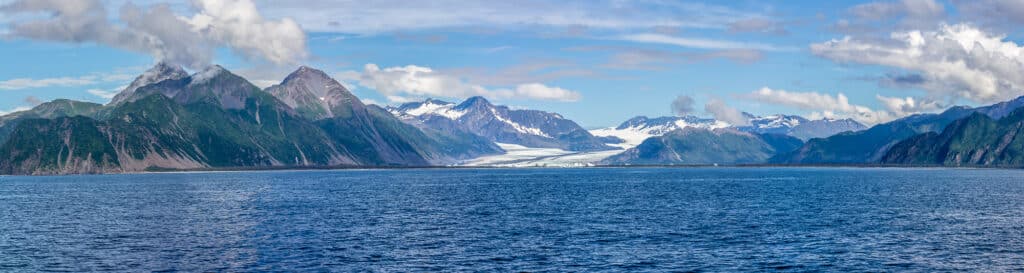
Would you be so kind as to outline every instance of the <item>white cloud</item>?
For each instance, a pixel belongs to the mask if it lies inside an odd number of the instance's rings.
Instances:
[[[108,100],[112,99],[121,91],[128,87],[126,86],[123,86],[108,90],[100,89],[88,89],[87,92],[88,93],[95,96]]]
[[[890,38],[882,40],[848,37],[810,45],[811,51],[815,54],[842,63],[854,63],[886,66],[920,74],[914,82],[913,86],[928,91],[930,97],[949,100],[961,98],[980,103],[988,103],[1011,99],[1024,94],[1024,48],[1014,42],[1007,40],[1006,35],[995,35],[965,24],[941,25],[937,31],[911,31],[891,33]]]
[[[40,88],[61,87],[78,87],[109,83],[123,83],[129,81],[134,78],[131,74],[125,73],[120,68],[117,72],[111,73],[106,72],[100,73],[94,73],[82,76],[68,76],[45,78],[17,78],[0,80],[0,90],[16,90]]]
[[[729,106],[723,101],[717,98],[711,98],[705,105],[705,111],[712,115],[717,120],[723,121],[735,126],[745,126],[750,125],[750,120],[739,110]]]
[[[768,51],[785,51],[794,50],[793,48],[783,47],[768,44],[709,39],[680,37],[654,33],[642,33],[640,34],[631,34],[618,37],[616,39],[620,40],[643,43],[648,43],[665,44],[691,48],[706,49],[728,49],[732,50],[743,49],[748,49]]]
[[[25,106],[20,106],[15,108],[6,110],[0,110],[0,116],[3,116],[18,112],[29,110],[31,109],[31,107]]]
[[[835,95],[812,92],[793,92],[782,90],[778,90],[765,87],[747,94],[742,95],[741,98],[763,103],[782,105],[804,110],[813,111],[812,118],[819,118],[823,117],[836,118],[851,118],[859,122],[870,125],[887,122],[899,117],[901,117],[887,111],[878,111],[862,105],[851,104],[847,96],[841,93]]]
[[[442,73],[428,67],[412,65],[397,67],[381,68],[375,64],[366,64],[363,71],[347,71],[338,74],[339,78],[348,81],[355,82],[362,86],[376,90],[393,102],[402,102],[424,97],[464,98],[474,96],[482,96],[494,99],[522,99],[568,101],[578,101],[582,96],[577,92],[557,87],[553,87],[538,83],[528,83],[518,84],[511,88],[488,88],[478,84],[471,83],[454,76]]]
[[[291,19],[269,20],[263,18],[250,0],[194,0],[195,14],[190,17],[175,14],[167,4],[157,4],[145,9],[128,2],[121,7],[117,23],[110,20],[105,3],[97,0],[70,1],[56,0],[19,0],[0,5],[0,13],[22,16],[29,14],[47,14],[10,23],[8,36],[49,41],[73,43],[97,43],[128,50],[149,54],[158,59],[197,69],[210,65],[216,47],[227,47],[248,58],[259,58],[278,64],[291,64],[307,57],[305,33]]]
[[[894,115],[899,117],[920,113],[936,112],[945,108],[945,106],[939,102],[925,99],[910,97],[905,97],[901,98],[897,97],[889,97],[878,95],[875,97],[881,102],[885,109]]]
[[[14,90],[35,88],[56,87],[71,87],[91,85],[98,83],[96,76],[84,76],[82,77],[63,77],[38,79],[26,78],[17,78],[0,81],[0,90]]]
[[[252,58],[263,58],[277,64],[289,64],[306,58],[308,54],[306,50],[306,35],[296,22],[289,18],[278,20],[265,20],[251,0],[197,0],[196,5],[200,12],[188,20],[195,30],[208,35],[210,39],[216,42],[226,44],[243,55]]]
[[[525,98],[541,100],[568,101],[579,101],[583,96],[577,92],[557,87],[546,86],[546,85],[539,83],[528,83],[526,84],[520,84],[515,87],[514,92],[505,96],[513,98]]]

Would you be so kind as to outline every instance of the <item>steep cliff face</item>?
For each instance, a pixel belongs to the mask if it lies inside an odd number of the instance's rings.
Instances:
[[[30,119],[19,125],[8,142],[0,147],[0,154],[6,157],[0,161],[0,172],[15,174],[54,174],[135,172],[156,169],[192,169],[216,167],[244,167],[334,165],[355,163],[345,150],[337,148],[314,124],[274,111],[272,107],[261,106],[250,99],[250,109],[243,111],[229,111],[207,102],[185,105],[180,105],[161,95],[157,94],[121,105],[112,111],[107,120],[98,120],[81,116],[52,119]],[[47,146],[47,142],[61,144]]]
[[[502,152],[495,144],[485,141],[479,141],[479,137],[432,129],[426,126],[421,127],[404,122],[378,106],[365,104],[338,82],[322,71],[306,67],[301,67],[279,84],[268,88],[268,92],[278,98],[305,118],[312,120],[331,137],[334,142],[353,151],[354,158],[362,164],[374,165],[422,166],[451,164],[463,160],[489,154],[494,154]]]
[[[882,159],[882,163],[893,164],[941,165],[950,166],[1024,166],[1024,119],[1024,110],[1019,109],[998,121],[984,114],[977,113],[952,123],[939,133],[931,132],[912,137],[893,146]]]

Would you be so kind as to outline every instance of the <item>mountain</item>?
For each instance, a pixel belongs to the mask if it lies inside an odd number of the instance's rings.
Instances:
[[[4,143],[19,122],[28,119],[48,119],[60,117],[83,116],[92,116],[99,112],[102,107],[101,104],[82,102],[64,99],[60,99],[49,102],[43,103],[29,110],[12,113],[4,116],[0,116],[0,144]]]
[[[773,157],[770,162],[788,164],[853,164],[876,163],[883,159],[889,149],[899,142],[919,134],[931,132],[940,132],[948,125],[955,121],[976,113],[982,114],[994,119],[1001,118],[1009,113],[1006,109],[1013,109],[1024,106],[1024,97],[1013,100],[983,107],[972,108],[963,106],[953,107],[939,114],[922,114],[910,116],[890,122],[877,125],[869,129],[855,132],[848,132],[825,138],[811,139],[800,148],[792,152]]]
[[[744,113],[750,121],[750,125],[746,126],[735,127],[725,122],[691,116],[649,118],[645,116],[639,116],[628,120],[616,127],[598,129],[589,131],[595,136],[622,139],[618,142],[610,145],[628,149],[638,145],[648,138],[657,136],[661,136],[679,129],[692,128],[711,130],[723,128],[734,128],[741,131],[759,134],[778,134],[791,136],[804,140],[820,137],[825,137],[848,131],[856,131],[866,129],[863,125],[850,119],[831,119],[809,120],[800,116],[780,115],[774,115],[762,117]]]
[[[313,120],[338,143],[355,150],[363,163],[390,165],[445,165],[484,155],[497,154],[503,152],[498,146],[481,137],[463,132],[430,128],[426,126],[415,126],[402,121],[384,109],[374,105],[365,105],[353,94],[338,82],[322,71],[303,66],[287,76],[280,84],[269,87],[266,91],[278,98],[305,118]]]
[[[615,149],[606,145],[604,140],[594,136],[574,122],[554,113],[532,110],[515,110],[505,106],[495,106],[482,97],[472,97],[459,104],[429,99],[423,102],[408,103],[388,110],[402,120],[415,120],[429,128],[455,128],[483,137],[492,142],[515,144],[533,148],[554,148],[572,151],[598,151]],[[454,124],[446,120],[454,121]]]
[[[0,173],[25,174],[117,173],[162,169],[330,165],[355,164],[350,153],[335,145],[315,125],[250,98],[247,108],[238,110],[222,109],[220,105],[205,101],[182,105],[160,94],[145,97],[126,102],[112,109],[107,119],[98,120],[82,116],[27,120],[18,125],[10,138],[0,149]]]
[[[710,129],[694,128],[685,128],[671,132],[661,136],[657,136],[646,139],[641,144],[622,153],[603,160],[600,164],[613,165],[647,165],[678,164],[742,164],[763,163],[776,154],[790,151],[799,147],[802,143],[799,139],[789,136],[774,134],[759,134],[741,131],[731,128]]]
[[[358,98],[338,82],[322,71],[303,66],[286,77],[282,83],[270,87],[265,90],[273,95],[308,119],[315,120],[338,117],[350,117],[354,111],[362,111],[365,107]]]
[[[122,103],[134,95],[136,90],[141,87],[152,84],[158,83],[165,80],[177,80],[185,78],[189,76],[187,72],[179,66],[174,65],[164,62],[159,62],[153,67],[146,71],[141,75],[137,77],[123,90],[114,97],[110,103],[110,104],[117,105]]]
[[[639,116],[628,120],[615,127],[592,130],[589,132],[596,136],[622,139],[617,143],[612,143],[609,145],[620,147],[626,149],[634,147],[643,143],[646,139],[657,136],[662,136],[670,132],[687,128],[694,128],[710,130],[729,127],[730,125],[727,123],[710,119],[705,119],[692,116],[678,117],[665,117],[649,118],[645,116]]]
[[[891,148],[881,160],[881,163],[893,164],[941,165],[950,166],[1024,166],[1024,108],[1020,108],[1000,119],[996,120],[985,114],[994,112],[976,112],[965,118],[955,121],[939,133],[933,132],[917,135],[898,143]],[[1007,113],[1002,110],[995,113]]]
[[[859,131],[867,128],[863,125],[851,119],[827,119],[810,120],[799,116],[785,115],[775,115],[760,117],[746,114],[750,119],[751,125],[739,127],[740,130],[762,134],[783,134],[799,138],[806,141],[807,139],[826,137],[849,131]]]
[[[339,93],[326,95],[350,99],[330,101],[330,117],[313,121],[309,111],[301,112],[222,67],[215,66],[189,76],[153,81],[151,75],[140,76],[138,82],[151,82],[122,94],[122,102],[105,106],[59,101],[43,105],[20,115],[27,117],[19,121],[0,148],[0,174],[52,174],[132,172],[159,169],[181,169],[292,166],[415,166],[436,165],[462,157],[473,157],[477,151],[466,152],[476,146],[461,139],[454,140],[422,131],[401,121],[380,107],[364,105],[342,88],[327,88]],[[313,81],[305,74],[312,69],[306,68],[281,84],[281,88],[294,90]],[[478,144],[492,153],[502,152],[491,143]],[[159,65],[151,71],[178,71],[163,68]],[[74,105],[53,108],[48,105]],[[93,113],[84,116],[77,113]]]

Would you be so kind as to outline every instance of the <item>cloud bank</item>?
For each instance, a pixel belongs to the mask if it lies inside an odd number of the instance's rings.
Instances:
[[[815,92],[795,92],[764,87],[749,93],[740,95],[741,99],[763,103],[785,106],[803,110],[812,111],[809,117],[813,119],[828,118],[850,118],[867,125],[872,125],[891,121],[895,119],[914,114],[936,112],[945,108],[946,106],[935,101],[925,99],[909,97],[899,98],[876,95],[876,99],[886,108],[880,111],[866,106],[851,103],[845,94],[839,92],[835,95]]]
[[[548,86],[540,83],[521,83],[509,88],[489,88],[479,84],[468,82],[458,77],[436,71],[432,68],[412,65],[382,68],[375,64],[366,64],[363,71],[347,71],[340,74],[339,78],[348,81],[355,82],[362,86],[376,90],[393,102],[404,102],[429,97],[456,98],[464,98],[474,96],[482,96],[494,99],[522,99],[560,101],[570,102],[580,100],[583,96],[578,92],[557,87]]]
[[[250,0],[196,0],[192,3],[196,12],[190,17],[174,14],[167,4],[157,4],[145,9],[129,2],[120,7],[117,23],[109,19],[107,8],[100,0],[65,1],[61,0],[19,0],[0,6],[0,12],[10,15],[29,16],[36,15],[33,19],[9,23],[8,37],[71,43],[96,43],[151,55],[157,59],[196,69],[210,65],[216,48],[225,47],[247,58],[264,60],[277,64],[293,64],[307,57],[305,32],[292,19],[269,20],[264,18]]]
[[[914,74],[894,79],[903,86],[927,90],[930,96],[939,100],[964,99],[979,103],[990,103],[1012,99],[1024,94],[1024,48],[1002,35],[991,34],[967,24],[941,25],[936,31],[915,31],[894,32],[885,40],[848,37],[810,45],[810,49],[814,54],[842,63],[853,63],[884,66],[903,70]]]

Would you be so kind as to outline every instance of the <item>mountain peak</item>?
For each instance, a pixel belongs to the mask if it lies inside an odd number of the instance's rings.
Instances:
[[[291,73],[279,84],[267,88],[268,92],[289,106],[296,109],[305,116],[312,119],[319,119],[331,117],[348,116],[352,114],[354,109],[362,109],[366,106],[340,83],[323,71],[306,66],[301,66]]]
[[[169,63],[164,61],[160,61],[152,67],[134,79],[132,83],[112,99],[111,103],[116,104],[120,103],[128,99],[138,88],[148,85],[158,83],[165,80],[175,80],[188,77],[187,72],[180,66]]]
[[[483,97],[479,96],[475,96],[467,99],[456,107],[458,109],[464,109],[480,107],[492,107],[495,106],[488,101],[488,100]]]
[[[301,66],[290,74],[284,79],[282,83],[284,84],[300,79],[315,79],[321,81],[334,81],[328,74],[321,70],[320,70],[306,66]]]

